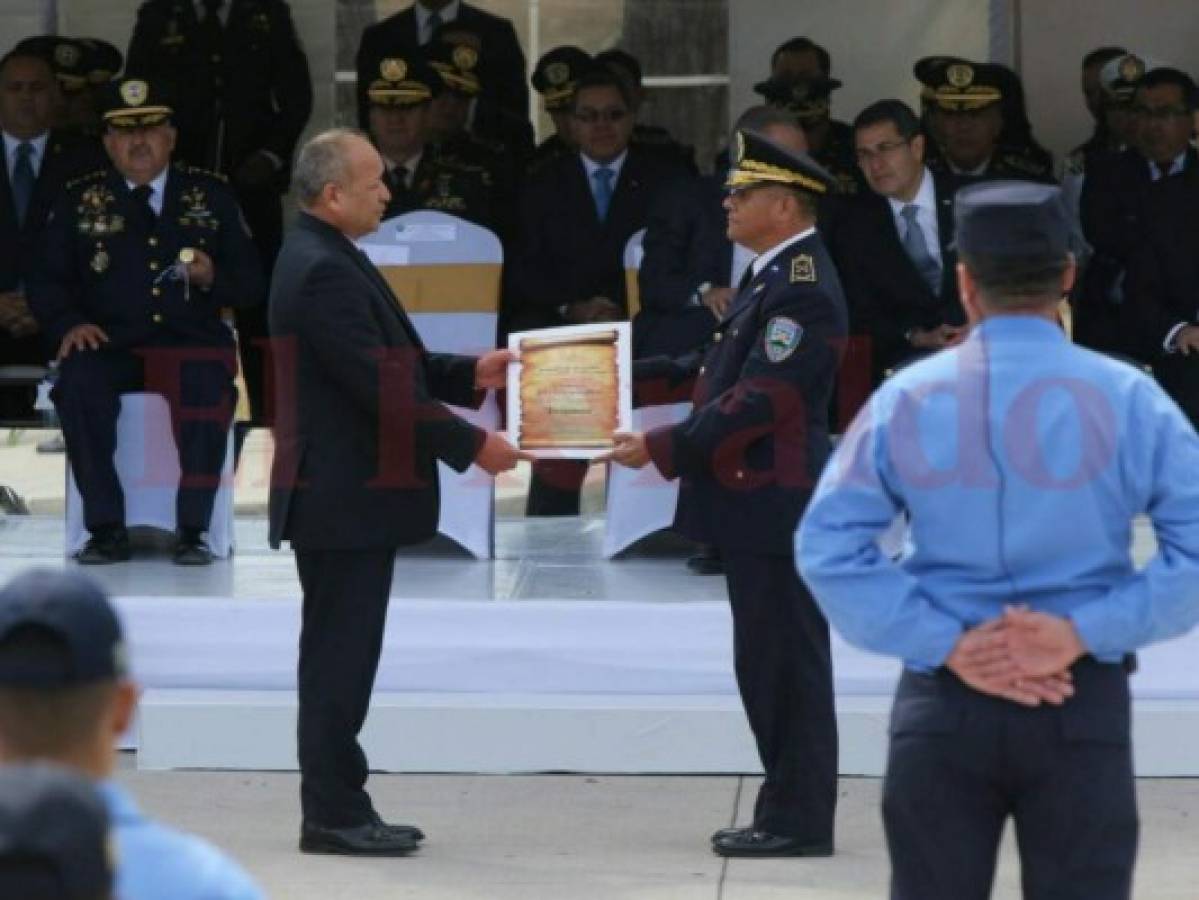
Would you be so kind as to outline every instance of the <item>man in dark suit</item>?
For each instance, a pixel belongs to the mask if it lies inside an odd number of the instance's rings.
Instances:
[[[11,52],[0,61],[0,132],[3,140],[4,164],[0,171],[0,364],[42,365],[53,356],[53,350],[44,343],[24,293],[33,254],[39,245],[49,212],[68,180],[100,164],[97,148],[50,128],[60,97],[51,63],[28,45]],[[0,393],[0,418],[32,418],[32,392],[23,388]]]
[[[105,144],[113,165],[70,182],[55,206],[41,242],[28,290],[33,313],[60,360],[60,375],[50,395],[61,419],[68,457],[83,500],[85,524],[92,537],[77,557],[81,564],[106,564],[130,557],[123,494],[113,461],[120,394],[146,390],[164,395],[170,409],[182,476],[176,500],[178,535],[174,561],[182,565],[203,565],[212,561],[204,536],[209,526],[235,405],[233,336],[221,316],[222,309],[261,302],[262,272],[232,191],[213,174],[169,162],[175,138],[170,108],[160,88],[139,79],[123,79],[110,83],[104,102]]]
[[[148,0],[140,7],[129,49],[126,73],[167,85],[174,98],[179,135],[177,159],[224,175],[230,180],[251,231],[264,270],[270,272],[283,235],[282,198],[287,190],[293,151],[312,111],[312,89],[307,60],[285,0]],[[265,372],[269,364],[262,349],[267,336],[265,307],[259,306],[237,312],[238,340],[253,422],[266,423]]]
[[[482,68],[479,75],[482,86],[479,102],[481,108],[497,106],[522,119],[528,118],[528,90],[525,80],[525,59],[511,21],[487,12],[460,0],[420,0],[407,8],[364,29],[357,54],[359,122],[366,125],[366,89],[374,75],[370,66],[372,60],[395,54],[408,55],[427,45],[441,24],[452,22],[469,28],[480,37],[482,43],[478,50]]]
[[[527,184],[521,203],[517,245],[504,302],[502,327],[507,331],[627,319],[624,247],[631,236],[645,225],[654,195],[678,173],[654,153],[629,146],[634,119],[627,83],[599,66],[582,75],[574,92],[573,113],[580,151],[546,164]],[[530,515],[578,515],[579,491],[587,467],[574,461],[548,460],[536,465],[527,508]]]
[[[1129,261],[1124,303],[1119,307],[1121,331],[1136,343],[1136,358],[1151,365],[1160,384],[1180,406],[1194,427],[1199,428],[1199,292],[1199,222],[1194,211],[1199,208],[1199,167],[1192,166],[1179,175],[1150,185],[1144,200],[1143,234]]]
[[[679,359],[644,360],[635,365],[635,377],[681,381],[696,376],[693,411],[684,422],[643,433],[619,434],[608,459],[638,469],[652,462],[665,477],[682,479],[675,527],[690,537],[718,545],[725,562],[732,613],[736,677],[765,774],[748,827],[723,828],[711,836],[714,853],[731,857],[831,856],[837,781],[837,739],[828,626],[796,572],[790,552],[797,523],[830,452],[827,413],[837,369],[838,349],[847,335],[847,312],[836,269],[815,227],[816,197],[827,193],[834,179],[802,151],[747,132],[736,132],[728,185],[728,235],[758,253],[708,350]]]
[[[1097,350],[1133,356],[1140,355],[1134,334],[1126,331],[1125,313],[1120,309],[1127,298],[1124,285],[1127,264],[1142,239],[1146,225],[1143,202],[1152,185],[1160,181],[1170,182],[1161,189],[1169,192],[1178,175],[1196,168],[1199,156],[1189,142],[1193,131],[1192,115],[1199,102],[1194,82],[1187,74],[1172,68],[1155,68],[1138,81],[1132,108],[1138,123],[1135,145],[1097,162],[1083,184],[1080,203],[1081,227],[1094,252],[1074,294],[1075,322],[1074,337],[1079,343]]]
[[[510,469],[524,456],[498,434],[485,432],[452,413],[442,402],[477,406],[481,389],[503,387],[511,353],[496,350],[478,359],[427,352],[407,315],[381,275],[352,241],[376,230],[389,198],[380,154],[358,133],[337,129],[317,136],[299,152],[294,185],[302,210],[281,251],[271,287],[270,310],[279,396],[270,505],[270,544],[277,549],[283,539],[291,542],[304,595],[298,673],[302,824],[300,846],[303,852],[393,856],[412,852],[423,835],[418,827],[384,825],[364,788],[369,764],[356,738],[366,717],[378,662],[397,546],[425,541],[435,534],[438,518],[438,460],[462,472],[473,462],[492,475]]]
[[[882,100],[866,108],[853,122],[856,155],[870,189],[848,203],[837,236],[841,273],[849,303],[853,334],[868,336],[872,370],[876,383],[886,370],[906,360],[950,346],[962,337],[965,317],[957,296],[953,242],[953,186],[932,173],[925,164],[925,140],[914,112],[900,100]]]

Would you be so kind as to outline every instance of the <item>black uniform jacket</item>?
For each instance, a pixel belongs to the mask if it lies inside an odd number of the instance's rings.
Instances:
[[[652,460],[666,478],[682,477],[675,527],[687,536],[728,550],[773,555],[791,555],[794,530],[830,453],[828,410],[838,363],[848,333],[847,311],[839,277],[821,238],[815,232],[787,247],[739,292],[708,350],[678,360],[650,359],[635,364],[637,380],[661,378],[680,382],[697,373],[691,416],[679,424],[650,431],[646,437]]]

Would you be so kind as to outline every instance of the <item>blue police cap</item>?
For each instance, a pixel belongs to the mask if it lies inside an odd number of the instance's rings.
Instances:
[[[1017,257],[1064,257],[1069,250],[1070,223],[1060,188],[1026,181],[992,181],[961,188],[955,196],[955,241],[959,253]]]
[[[0,685],[42,688],[64,687],[120,678],[128,673],[127,655],[120,622],[101,588],[91,579],[79,573],[42,568],[32,570],[17,576],[0,590],[0,649],[16,631],[25,628],[38,629],[49,635],[65,649],[66,653],[50,653],[22,645],[0,651]]]
[[[0,896],[16,898],[56,897],[91,898],[110,897],[114,879],[114,855],[109,838],[109,818],[105,803],[93,785],[80,774],[47,765],[11,765],[0,769]]]

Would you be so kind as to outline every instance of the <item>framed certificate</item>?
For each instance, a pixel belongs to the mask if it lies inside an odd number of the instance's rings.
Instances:
[[[613,432],[630,430],[632,419],[631,331],[628,321],[523,331],[509,335],[509,348],[520,355],[520,361],[509,368],[507,396],[508,434],[513,445],[541,457],[590,459],[611,449]]]

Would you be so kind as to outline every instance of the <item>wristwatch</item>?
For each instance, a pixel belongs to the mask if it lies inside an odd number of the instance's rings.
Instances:
[[[705,281],[697,286],[691,297],[691,301],[692,305],[702,305],[703,301],[703,297],[713,286],[710,281]]]

